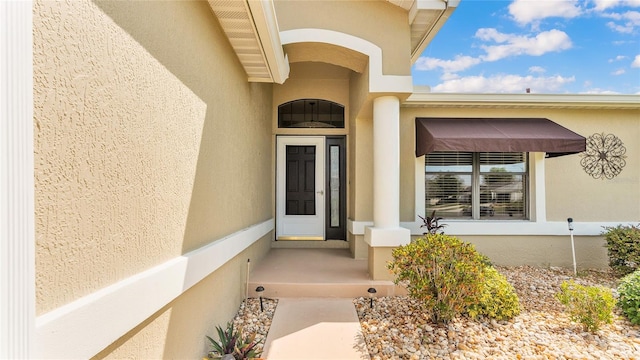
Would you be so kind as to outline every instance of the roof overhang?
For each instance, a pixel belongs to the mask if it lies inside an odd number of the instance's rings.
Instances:
[[[289,77],[289,63],[281,43],[278,25],[273,0],[208,0],[209,5],[218,19],[220,24],[251,82],[273,82],[281,84]],[[411,34],[411,62],[415,62],[458,5],[461,0],[385,0],[407,11]]]
[[[289,77],[289,64],[281,43],[276,15],[272,0],[251,1],[247,0],[208,0],[209,4],[246,72],[250,82],[273,82],[281,84]]]
[[[416,157],[435,151],[501,152],[546,152],[548,157],[554,157],[582,152],[586,150],[586,138],[546,118],[416,118]]]
[[[427,46],[432,40],[459,4],[461,0],[387,0],[387,1],[408,11],[408,17],[411,33],[411,62],[415,63]]]
[[[640,110],[640,95],[576,94],[480,94],[446,93],[414,92],[403,102],[402,107],[423,107],[480,108],[500,108],[504,109],[525,108],[596,109],[633,109]]]

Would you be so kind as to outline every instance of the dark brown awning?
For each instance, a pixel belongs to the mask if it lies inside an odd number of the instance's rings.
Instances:
[[[503,152],[546,152],[548,157],[554,157],[586,151],[586,141],[584,137],[546,118],[416,118],[416,157],[435,151]]]

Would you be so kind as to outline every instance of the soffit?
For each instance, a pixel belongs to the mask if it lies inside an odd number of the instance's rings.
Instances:
[[[289,65],[281,43],[277,21],[272,1],[268,0],[259,1],[249,0],[207,0],[210,6],[247,74],[249,82],[273,82],[282,84],[288,76],[289,70]]]
[[[259,81],[271,81],[271,75],[264,55],[248,8],[248,4],[244,1],[230,0],[208,0],[209,4],[219,21],[221,26],[250,80]]]
[[[460,0],[387,0],[388,2],[401,8],[407,11],[411,34],[411,57],[412,63],[416,61],[421,54],[447,20],[451,14],[459,4]]]

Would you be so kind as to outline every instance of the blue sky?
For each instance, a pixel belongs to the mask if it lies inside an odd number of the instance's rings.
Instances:
[[[576,94],[640,94],[640,0],[463,0],[440,31],[413,66],[414,85],[429,85],[432,92],[475,93],[525,93],[527,88],[533,93]]]

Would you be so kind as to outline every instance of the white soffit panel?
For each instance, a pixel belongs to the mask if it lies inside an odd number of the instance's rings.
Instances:
[[[459,4],[460,0],[386,0],[390,3],[408,11],[408,20],[410,25],[411,37],[412,62],[415,62],[420,55],[442,26],[447,20],[450,15]]]
[[[251,3],[246,0],[242,1],[234,0],[208,0],[209,4],[220,24],[251,82],[275,82],[282,83],[288,77],[289,69],[288,64],[278,37],[277,21],[275,19],[275,12],[271,1],[263,1]]]

